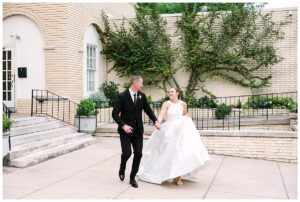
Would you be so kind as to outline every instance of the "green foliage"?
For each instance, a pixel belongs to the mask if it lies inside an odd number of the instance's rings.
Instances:
[[[92,102],[94,101],[87,99],[83,100],[81,100],[78,108],[77,109],[77,116],[93,116],[98,114],[98,110],[96,108],[95,103]]]
[[[192,97],[187,97],[187,96],[182,99],[186,102],[188,107],[192,107],[207,108],[215,108],[219,105],[217,105],[217,101],[213,98],[208,98],[210,97],[205,96],[199,99],[196,99]]]
[[[217,105],[217,101],[213,98],[210,98],[206,96],[203,97],[198,100],[197,108],[198,107],[206,107],[215,108],[219,105]]]
[[[97,92],[90,95],[89,100],[91,100],[94,104],[95,102],[95,106],[97,109],[100,108],[108,107],[109,105],[109,101],[105,96],[104,92],[100,88]]]
[[[217,119],[223,119],[228,115],[231,113],[231,108],[232,110],[231,106],[229,106],[223,103],[224,104],[220,104],[217,108],[215,112],[215,115]]]
[[[3,113],[3,117],[2,115],[3,118],[2,123],[3,127],[2,131],[5,132],[9,130],[10,130],[11,125],[12,127],[13,121],[12,120],[8,118],[4,112]]]
[[[241,101],[239,99],[237,103],[234,107],[233,105],[234,108],[239,108],[239,109],[243,107],[241,106],[243,106]]]
[[[104,36],[104,47],[101,53],[105,55],[108,61],[113,61],[114,63],[112,69],[116,71],[119,77],[130,76],[136,74],[143,76],[145,85],[155,86],[166,91],[165,84],[171,80],[175,80],[174,75],[176,70],[171,66],[174,59],[174,52],[171,46],[171,40],[165,29],[166,23],[158,14],[154,5],[151,16],[146,17],[142,14],[138,13],[136,19],[128,22],[130,28],[125,28],[125,20],[121,26],[111,29],[106,16],[103,14],[103,19],[105,27],[105,31],[101,34]]]
[[[182,46],[181,50],[182,64],[190,74],[189,82],[186,88],[186,95],[193,97],[197,89],[201,89],[204,93],[209,93],[205,88],[205,82],[214,77],[220,77],[231,82],[245,87],[256,88],[261,88],[270,85],[271,75],[263,76],[255,74],[258,69],[270,67],[272,65],[280,62],[281,58],[277,55],[274,47],[274,43],[281,38],[283,33],[279,30],[279,26],[271,21],[271,15],[262,15],[260,11],[261,5],[256,6],[252,3],[247,4],[233,3],[228,3],[227,12],[219,12],[217,8],[211,6],[209,13],[202,15],[197,15],[197,8],[195,4],[191,3],[184,4],[183,15],[181,19],[177,21],[177,25],[182,33],[181,38]]]
[[[148,103],[152,103],[153,101],[151,95],[150,95],[146,97]]]
[[[125,89],[129,89],[131,85],[130,83],[124,83],[122,87]]]
[[[280,62],[282,58],[278,56],[273,44],[284,37],[278,25],[272,22],[272,14],[262,15],[261,10],[263,4],[243,3],[138,3],[137,18],[131,21],[123,21],[123,25],[112,28],[104,14],[103,17],[105,31],[99,30],[104,46],[102,53],[106,55],[106,58],[114,63],[112,69],[116,71],[119,76],[129,76],[137,73],[144,77],[144,84],[162,89],[166,92],[166,85],[172,86],[176,85],[179,89],[185,89],[184,94],[192,106],[194,101],[189,99],[194,97],[196,91],[200,90],[213,98],[214,94],[205,88],[206,81],[216,77],[220,77],[240,86],[259,89],[270,85],[272,75],[257,75],[257,70],[269,67]],[[180,37],[180,48],[172,48],[170,36],[166,33],[166,22],[160,17],[158,13],[175,13],[182,12],[182,17],[177,19],[178,30],[175,35]],[[185,69],[190,74],[187,86],[180,86],[173,75],[178,70],[174,66],[174,59],[180,59],[180,67]],[[205,4],[208,8],[208,12],[198,14]],[[129,27],[124,24],[129,23]]]
[[[193,97],[190,97],[186,96],[182,99],[186,102],[188,108],[198,107],[197,106],[198,102],[196,101],[198,100]]]
[[[107,82],[105,82],[101,85],[100,90],[104,92],[104,94],[109,100],[110,107],[111,106],[113,106],[116,100],[119,93],[118,88],[119,84],[117,84],[111,81]]]
[[[244,107],[247,107],[255,109],[275,108],[278,108],[287,109],[291,112],[297,112],[297,103],[293,98],[289,97],[273,97],[273,98],[270,96],[263,96],[251,95],[248,100],[245,104]]]
[[[156,4],[157,10],[157,12],[161,14],[165,14],[170,13],[168,14],[178,13],[182,13],[182,12],[184,8],[184,3],[137,3],[138,7],[137,10],[148,15],[150,15],[152,11],[153,4]],[[208,9],[213,6],[215,10],[226,11],[226,10],[230,10],[230,5],[227,3],[194,3],[195,7],[195,8],[199,13],[203,7],[207,5]],[[244,3],[240,3],[243,5],[244,5]]]

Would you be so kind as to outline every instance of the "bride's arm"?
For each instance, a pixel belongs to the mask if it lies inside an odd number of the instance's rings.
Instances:
[[[187,108],[187,104],[184,102],[182,102],[183,110],[183,116],[188,116],[186,117],[190,116],[188,114]]]
[[[169,103],[165,102],[163,104],[159,115],[158,118],[159,123],[163,123],[162,122],[165,116],[168,109],[168,104]]]

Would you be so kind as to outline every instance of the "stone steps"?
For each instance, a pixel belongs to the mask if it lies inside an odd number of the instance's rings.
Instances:
[[[45,161],[56,157],[62,155],[79,149],[94,143],[96,142],[96,139],[92,137],[88,137],[90,138],[85,138],[83,139],[70,142],[51,148],[28,155],[15,159],[14,159],[9,162],[9,166],[22,168],[34,165]]]
[[[51,138],[44,139],[37,141],[35,141],[17,146],[12,149],[9,154],[11,160],[14,159],[28,155],[28,154],[38,152],[47,149],[69,142],[82,139],[88,136],[84,133],[72,133],[70,134],[62,135]]]
[[[11,136],[16,136],[28,134],[36,132],[44,131],[54,129],[59,128],[64,126],[64,124],[59,121],[52,121],[50,122],[41,123],[35,124],[24,125],[21,127],[12,127],[10,131]]]
[[[11,137],[12,148],[13,147],[19,145],[28,143],[39,140],[44,139],[46,139],[59,136],[62,135],[64,135],[76,132],[76,128],[74,127],[68,126],[70,127],[62,127],[49,130],[36,132],[24,135],[22,135]]]
[[[89,134],[76,132],[78,128],[66,124],[62,122],[44,117],[20,117],[16,118],[13,118],[14,124],[10,131],[12,148],[7,154],[4,159],[3,164],[8,166],[19,167],[28,167],[47,160],[73,151],[79,149],[96,142],[96,139]]]
[[[42,123],[48,122],[47,118],[45,117],[22,117],[18,118],[13,118],[13,128],[19,127],[21,126],[37,124]]]

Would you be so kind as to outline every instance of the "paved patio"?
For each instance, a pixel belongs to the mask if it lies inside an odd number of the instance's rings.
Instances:
[[[55,158],[34,166],[22,169],[6,167],[3,168],[3,198],[6,199],[297,199],[297,164],[281,163],[270,161],[215,155],[211,155],[213,161],[199,174],[200,182],[194,182],[184,181],[183,185],[179,186],[166,182],[161,185],[155,185],[139,181],[139,188],[137,189],[131,187],[128,183],[128,178],[131,166],[132,158],[131,156],[127,167],[125,180],[121,182],[118,177],[119,162],[120,156],[120,143],[118,138],[112,137],[97,137],[98,143],[62,156]]]

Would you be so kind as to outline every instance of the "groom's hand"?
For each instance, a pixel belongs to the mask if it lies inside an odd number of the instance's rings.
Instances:
[[[160,130],[160,124],[157,120],[155,123],[155,128],[159,130]]]
[[[123,130],[127,133],[132,133],[133,128],[127,125],[126,124],[123,128]]]

